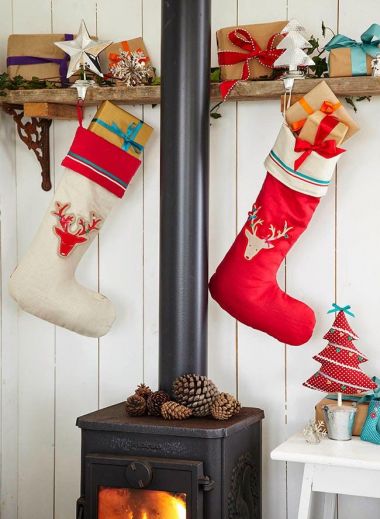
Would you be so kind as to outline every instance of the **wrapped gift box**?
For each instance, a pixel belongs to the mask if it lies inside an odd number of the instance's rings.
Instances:
[[[100,63],[103,73],[112,76],[112,66],[118,62],[120,58],[120,52],[125,51],[130,52],[139,51],[143,52],[143,53],[146,58],[146,63],[150,63],[150,58],[143,40],[141,37],[123,41],[112,44],[99,55]],[[122,85],[123,81],[119,80],[115,80],[117,85]],[[154,78],[154,70],[151,75],[151,77]]]
[[[329,59],[329,73],[330,77],[339,77],[356,76],[371,75],[372,71],[371,62],[379,53],[380,29],[380,25],[373,23],[361,36],[361,41],[356,41],[342,34],[338,34],[331,39],[324,48],[330,52]]]
[[[316,135],[321,122],[326,116],[326,114],[320,111],[316,111],[307,118],[305,123],[299,135],[300,138],[310,143],[315,143]],[[330,139],[335,141],[339,145],[343,142],[348,130],[348,126],[342,122],[338,122],[336,126],[335,126],[324,140]]]
[[[321,109],[326,114],[333,115],[349,127],[344,140],[346,140],[356,133],[360,128],[334,94],[325,81],[322,81],[301,99],[288,108],[286,112],[286,120],[290,127],[294,130],[298,129],[300,123],[305,122],[307,117],[316,111]]]
[[[220,56],[223,51],[229,51],[235,53],[245,53],[249,55],[250,51],[238,46],[231,42],[229,34],[237,29],[241,29],[248,32],[252,38],[262,50],[267,50],[268,44],[272,36],[279,34],[288,22],[286,21],[275,22],[258,24],[244,25],[237,27],[229,27],[218,30],[216,34],[217,38],[218,54],[220,62]],[[221,80],[237,80],[241,79],[245,60],[237,63],[226,65],[221,65]],[[267,77],[272,75],[272,70],[260,63],[258,59],[252,57],[249,61],[249,79],[256,79],[262,77]],[[280,36],[273,41],[274,48],[278,44],[282,36]]]
[[[353,436],[360,436],[362,428],[364,424],[367,417],[369,404],[368,402],[356,404],[356,402],[349,400],[343,400],[343,406],[351,406],[356,405],[357,411],[355,415],[355,419],[353,427]],[[324,398],[316,404],[315,408],[316,416],[316,420],[324,422],[323,407],[326,405],[336,405],[337,401],[328,398]]]
[[[54,45],[54,42],[74,39],[72,34],[42,34],[20,35],[14,34],[9,36],[8,40],[7,61],[7,67],[8,73],[11,78],[20,75],[27,80],[31,80],[33,76],[42,79],[60,79],[64,84],[66,81],[68,57],[61,49]]]
[[[118,147],[123,149],[128,153],[140,159],[145,146],[153,131],[152,127],[109,101],[103,102],[89,126],[89,130],[102,137]]]
[[[339,48],[330,50],[329,59],[329,77],[350,77],[354,75],[353,70],[352,57],[351,48]],[[359,75],[371,75],[372,73],[371,60],[372,62],[373,57],[369,55],[365,55],[363,51],[362,61],[363,59],[364,68],[366,72]]]

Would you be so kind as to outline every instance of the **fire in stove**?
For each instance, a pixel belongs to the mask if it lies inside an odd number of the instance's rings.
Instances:
[[[98,497],[98,519],[186,519],[186,494],[152,490],[122,488],[100,487]]]

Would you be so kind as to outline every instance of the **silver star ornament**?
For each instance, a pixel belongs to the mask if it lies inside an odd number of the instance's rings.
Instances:
[[[64,41],[56,42],[54,44],[70,56],[67,77],[72,76],[77,71],[82,69],[85,70],[87,69],[102,77],[103,77],[98,59],[98,55],[113,42],[111,41],[106,41],[92,40],[89,34],[84,21],[82,19],[78,34],[76,38],[70,41]]]

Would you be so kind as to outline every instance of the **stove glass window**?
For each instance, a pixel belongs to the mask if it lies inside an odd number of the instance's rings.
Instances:
[[[98,498],[98,519],[186,519],[186,494],[152,490],[104,487],[99,487]]]

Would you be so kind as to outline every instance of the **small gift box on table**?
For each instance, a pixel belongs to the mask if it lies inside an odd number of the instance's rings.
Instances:
[[[67,83],[68,56],[60,49],[53,42],[72,40],[73,34],[45,34],[17,35],[15,34],[8,37],[7,64],[7,68],[10,78],[20,75],[27,80],[31,80],[33,76],[42,79],[47,79],[60,78],[62,85]]]
[[[356,122],[352,118],[329,87],[325,81],[321,81],[319,84],[306,94],[298,101],[288,108],[285,115],[287,123],[293,131],[300,131],[309,116],[318,110],[327,115],[333,115],[348,127],[344,140],[349,138],[360,129]]]
[[[221,68],[221,78],[223,82],[221,85],[221,92],[224,99],[239,80],[266,78],[272,75],[273,64],[276,59],[282,54],[283,50],[276,49],[276,46],[282,38],[280,35],[281,30],[287,25],[288,21],[278,21],[269,23],[255,24],[224,28],[217,31],[218,60]]]
[[[348,131],[348,126],[337,119],[318,110],[308,117],[299,135],[299,138],[310,143],[315,143],[317,140],[318,129],[323,128],[324,120],[328,125],[325,131],[325,135],[323,141],[327,140],[327,139],[335,141],[336,145],[340,145],[343,141]]]
[[[356,76],[371,75],[372,71],[371,62],[380,52],[379,46],[380,40],[380,25],[376,24],[372,24],[361,36],[361,41],[358,42],[346,36],[339,34],[333,37],[324,48],[330,52],[329,57],[329,73],[330,77],[339,77]]]
[[[144,62],[147,67],[149,67],[149,77],[154,78],[155,76],[154,70],[151,65],[151,61],[142,37],[131,39],[111,44],[110,46],[101,53],[99,57],[101,66],[103,73],[114,78],[115,72],[115,68],[122,58],[121,52],[130,53],[138,52],[141,56],[139,61]],[[123,85],[123,80],[116,80],[116,85]]]
[[[103,102],[89,126],[89,130],[105,139],[123,150],[141,160],[141,156],[145,146],[153,131],[152,127],[109,101]]]

